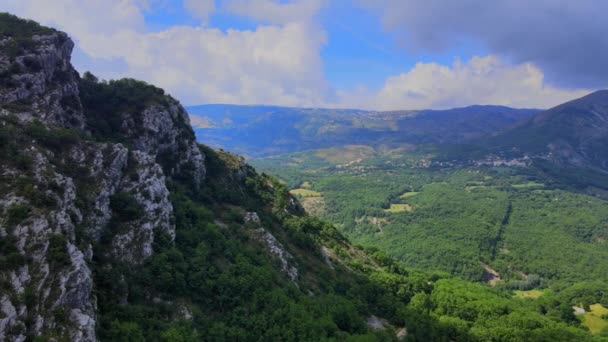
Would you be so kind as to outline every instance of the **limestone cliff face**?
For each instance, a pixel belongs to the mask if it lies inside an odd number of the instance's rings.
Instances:
[[[146,104],[142,110],[116,113],[122,126],[115,134],[122,142],[90,138],[94,129],[80,98],[80,78],[69,62],[73,43],[64,33],[54,31],[28,37],[0,36],[0,123],[2,144],[0,208],[0,341],[22,341],[37,336],[78,341],[95,341],[96,301],[94,296],[91,264],[95,257],[108,257],[137,266],[152,254],[152,244],[159,233],[174,239],[175,229],[167,182],[173,177],[188,177],[195,187],[205,178],[205,159],[197,145],[185,111],[178,102],[165,95],[159,103]],[[94,245],[106,245],[102,252],[95,250]]]
[[[55,32],[50,34],[34,35],[26,46],[16,50],[10,45],[15,44],[16,38],[6,37],[0,37],[0,49],[6,53],[0,54],[0,70],[2,70],[5,86],[0,93],[0,103],[15,107],[21,118],[28,119],[37,118],[46,123],[66,127],[83,129],[85,122],[78,96],[78,74],[71,65],[70,60],[71,54],[74,44],[65,33]]]

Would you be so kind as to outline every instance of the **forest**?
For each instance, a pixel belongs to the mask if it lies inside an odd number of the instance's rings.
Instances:
[[[427,147],[414,151],[376,151],[363,158],[352,158],[344,148],[341,159],[334,159],[335,151],[318,150],[251,160],[257,168],[282,179],[303,204],[337,226],[339,230],[356,244],[385,252],[406,268],[431,270],[480,284],[476,286],[514,298],[522,298],[542,306],[545,301],[561,302],[555,310],[562,312],[556,316],[570,315],[573,306],[586,306],[586,315],[590,315],[590,307],[598,301],[605,301],[604,292],[608,287],[608,250],[605,245],[608,234],[608,202],[580,191],[575,193],[555,178],[539,169],[501,166],[427,166],[436,153],[436,147]],[[570,317],[570,322],[585,322],[585,317]],[[603,328],[608,324],[605,318],[598,321]],[[547,316],[545,307],[538,311]],[[595,293],[593,300],[585,294]],[[355,164],[348,161],[362,159]]]

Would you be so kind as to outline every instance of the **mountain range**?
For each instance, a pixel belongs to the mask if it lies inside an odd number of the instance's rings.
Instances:
[[[259,157],[306,150],[346,145],[395,146],[412,144],[460,143],[503,131],[539,112],[533,109],[516,109],[498,106],[475,106],[445,110],[434,110],[379,112],[358,110],[295,108],[263,106],[209,105],[186,107],[193,120],[195,131],[199,140],[251,157]]]
[[[294,152],[352,145],[361,145],[384,150],[397,148],[436,145],[440,150],[441,159],[445,161],[475,162],[487,159],[529,159],[556,175],[578,184],[607,188],[606,176],[608,171],[608,90],[602,90],[544,111],[533,109],[516,109],[498,106],[474,106],[444,110],[377,112],[371,111],[293,108],[264,106],[209,105],[187,107],[188,112],[194,119],[197,138],[214,146],[237,152],[252,158],[264,157]],[[552,172],[552,168],[558,168],[560,172]]]

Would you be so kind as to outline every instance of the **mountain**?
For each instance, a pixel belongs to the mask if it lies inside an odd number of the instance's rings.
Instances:
[[[157,87],[132,79],[101,81],[88,72],[81,77],[69,63],[73,43],[67,34],[0,12],[0,341],[377,341],[606,341],[584,330],[572,310],[573,304],[605,303],[598,284],[549,291],[536,302],[515,298],[512,291],[454,278],[443,272],[429,272],[404,267],[381,250],[353,246],[333,225],[306,214],[298,201],[278,179],[259,173],[238,156],[197,143],[186,112],[179,102]]]
[[[243,154],[250,157],[259,157],[299,151],[348,145],[388,146],[393,147],[409,144],[453,143],[468,141],[485,135],[494,134],[507,129],[537,113],[535,109],[516,109],[498,106],[475,106],[446,110],[401,111],[380,112],[340,109],[294,108],[267,106],[204,105],[200,106],[186,107],[193,119],[197,138],[212,145]]]
[[[506,148],[517,149],[530,154],[543,154],[549,159],[559,164],[582,167],[589,167],[602,172],[608,172],[608,119],[608,90],[601,90],[580,98],[560,105],[538,114],[520,126],[503,134],[496,138],[496,143],[501,147]]]
[[[595,192],[601,191],[600,195],[605,196],[602,189],[608,189],[608,127],[608,90],[600,90],[578,99],[573,100],[539,113],[510,129],[491,137],[484,137],[468,142],[468,146],[458,145],[446,147],[441,159],[446,160],[456,159],[474,161],[484,159],[523,162],[542,170],[547,174],[557,179],[561,179],[563,184],[568,185],[572,188],[587,189]]]

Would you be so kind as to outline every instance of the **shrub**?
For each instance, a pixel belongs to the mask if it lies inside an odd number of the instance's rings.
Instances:
[[[0,269],[10,269],[8,270],[16,269],[21,266],[25,263],[25,259],[19,252],[16,246],[17,241],[15,237],[9,235],[5,237],[0,239]]]
[[[48,258],[50,263],[51,267],[65,266],[70,265],[70,258],[67,249],[67,240],[65,236],[61,234],[51,234],[49,238]]]
[[[62,150],[80,141],[80,137],[76,131],[69,129],[62,128],[50,129],[46,128],[40,121],[35,121],[26,126],[26,133],[33,138],[46,147],[56,150]]]
[[[38,60],[36,58],[27,56],[23,59],[23,63],[30,71],[34,72],[38,72],[42,70],[42,66]]]
[[[22,19],[8,13],[0,13],[0,36],[6,36],[15,38],[30,37],[34,35],[42,35],[57,32],[56,30],[42,26],[34,21]]]
[[[143,210],[135,198],[131,195],[125,192],[120,192],[111,196],[110,201],[110,208],[113,210],[114,218],[120,222],[127,222],[136,220],[142,217],[144,213]]]
[[[31,209],[28,205],[20,204],[15,204],[10,207],[7,211],[7,217],[6,222],[7,226],[12,227],[16,226],[24,221],[28,216],[31,210]]]

